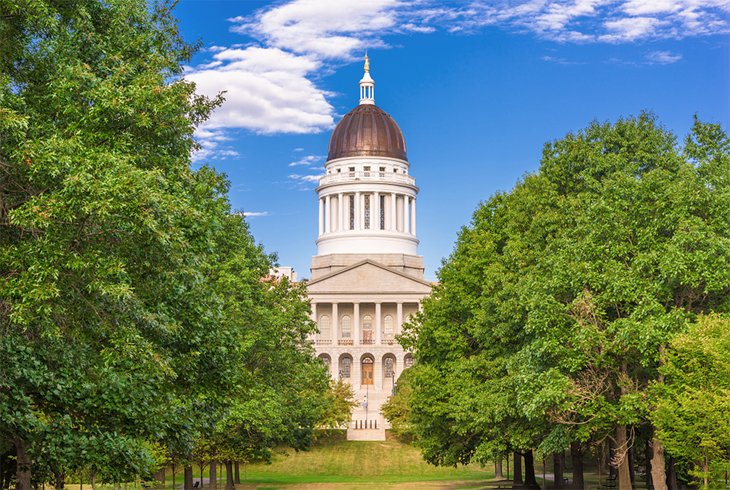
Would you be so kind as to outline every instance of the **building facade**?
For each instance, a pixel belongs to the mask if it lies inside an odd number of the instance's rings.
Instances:
[[[313,315],[320,332],[313,338],[317,354],[328,366],[333,378],[341,378],[352,385],[359,401],[348,434],[349,439],[382,439],[387,425],[379,409],[393,391],[399,375],[412,364],[413,358],[395,341],[405,321],[420,308],[420,300],[431,292],[431,284],[424,280],[423,258],[417,255],[416,204],[418,189],[410,171],[403,134],[394,120],[374,103],[375,83],[369,72],[369,62],[366,56],[364,77],[360,81],[360,103],[338,123],[331,136],[325,170],[316,190],[319,204],[317,255],[312,258],[311,278],[307,286]]]

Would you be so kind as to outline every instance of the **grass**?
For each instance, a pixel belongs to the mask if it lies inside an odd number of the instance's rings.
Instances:
[[[371,441],[353,441],[347,442],[333,437],[321,442],[309,451],[277,454],[271,464],[246,465],[241,467],[241,484],[260,484],[279,485],[325,483],[367,484],[375,486],[411,482],[444,481],[466,481],[493,479],[493,472],[475,465],[452,467],[434,467],[424,462],[418,450],[412,446],[393,440],[379,442]]]

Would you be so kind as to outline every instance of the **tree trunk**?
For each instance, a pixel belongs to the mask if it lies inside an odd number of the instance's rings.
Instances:
[[[501,479],[503,479],[502,461],[502,457],[500,457],[496,459],[495,464],[495,477]]]
[[[235,483],[238,484],[242,483],[241,482],[240,477],[240,472],[239,463],[237,460],[234,464]]]
[[[515,451],[513,454],[513,480],[514,486],[521,486],[523,482],[522,474],[521,461],[521,455]]]
[[[628,458],[629,470],[630,480],[633,488],[635,485],[635,452],[632,444],[628,452]]]
[[[161,468],[156,472],[155,473],[153,477],[154,479],[157,483],[158,484],[154,486],[161,487],[159,486],[164,487],[165,481],[166,472],[166,468],[164,466]]]
[[[585,485],[584,480],[583,457],[583,453],[580,442],[572,442],[570,446],[572,465],[572,488],[578,490],[583,490]]]
[[[559,489],[564,488],[564,453],[553,453],[553,462],[554,484],[554,488]]]
[[[176,466],[173,459],[172,468],[172,489],[175,490],[176,488]]]
[[[651,443],[652,450],[651,465],[651,477],[654,490],[668,490],[666,470],[665,471],[666,464],[663,445],[661,443],[655,436]]]
[[[92,490],[96,490],[96,476],[95,472],[92,471],[90,477],[90,481],[92,489]],[[163,482],[163,486],[164,488],[164,484]]]
[[[628,444],[626,432],[626,426],[622,425],[618,425],[615,429],[615,436],[616,446],[612,460],[612,464],[617,468],[618,472],[617,483],[618,481],[618,490],[632,490],[632,487],[629,470],[629,465]]]
[[[668,490],[679,490],[679,486],[678,484],[676,471],[674,459],[670,457],[668,461],[667,480],[667,486]]]
[[[216,490],[217,488],[217,464],[215,461],[211,460],[210,465],[210,469],[209,473],[210,477],[209,485],[212,490]]]
[[[204,477],[204,473],[205,465],[203,461],[201,461],[199,462],[200,478],[200,483],[199,488],[203,488],[204,486],[203,481]]]
[[[226,485],[225,490],[234,490],[235,488],[233,470],[233,462],[229,459],[226,463]]]
[[[193,470],[192,465],[188,464],[184,464],[184,490],[193,490]]]
[[[525,463],[525,482],[524,480],[525,487],[531,488],[538,489],[540,488],[536,480],[534,463],[534,459],[532,450],[528,450],[524,455]]]
[[[18,437],[16,437],[14,442],[16,451],[16,483],[15,490],[32,490],[31,484],[32,468],[32,462],[29,455],[27,453],[27,445],[26,441]]]
[[[65,485],[65,473],[61,470],[57,470],[53,472],[54,480],[54,488],[57,490],[63,490],[63,489]]]

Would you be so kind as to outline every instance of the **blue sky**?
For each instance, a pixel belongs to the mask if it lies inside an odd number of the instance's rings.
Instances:
[[[593,120],[610,121],[649,109],[667,128],[684,138],[695,115],[728,128],[730,121],[730,2],[726,0],[639,0],[509,1],[299,0],[278,2],[182,0],[175,9],[185,39],[202,42],[203,48],[193,59],[186,76],[198,84],[198,91],[211,96],[225,89],[227,101],[197,133],[203,149],[195,156],[195,165],[208,163],[229,175],[233,208],[247,213],[255,237],[270,252],[277,252],[280,264],[294,266],[301,277],[308,277],[317,231],[316,176],[321,173],[330,134],[338,119],[357,104],[363,52],[369,51],[377,105],[393,116],[405,135],[412,174],[421,189],[418,202],[418,233],[429,279],[433,279],[443,257],[450,254],[459,228],[468,223],[476,206],[495,192],[510,189],[519,178],[538,169],[543,143],[582,129]]]

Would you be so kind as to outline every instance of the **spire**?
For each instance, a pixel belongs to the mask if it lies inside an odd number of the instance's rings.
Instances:
[[[374,90],[375,82],[371,77],[369,72],[370,70],[370,65],[369,58],[366,51],[364,62],[364,74],[359,83],[360,89],[360,104],[374,104]]]

